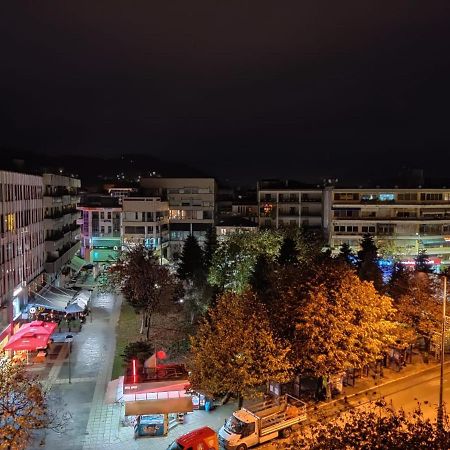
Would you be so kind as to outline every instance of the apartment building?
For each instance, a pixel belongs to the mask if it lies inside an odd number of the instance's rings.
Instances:
[[[142,244],[158,252],[162,258],[168,258],[169,234],[169,205],[167,201],[161,201],[161,197],[126,197],[122,199],[122,222],[121,226],[122,234],[122,241],[124,246],[130,246],[138,244]]]
[[[112,261],[117,258],[122,245],[121,238],[121,213],[122,209],[117,198],[106,196],[95,195],[84,197],[77,208],[81,212],[81,216],[78,220],[79,225],[81,225],[81,256],[88,262],[92,263]]]
[[[217,186],[214,178],[161,178],[156,177],[141,179],[141,187],[145,191],[145,195],[161,198],[162,201],[167,201],[169,206],[169,228],[170,250],[171,255],[180,254],[185,239],[191,234],[197,238],[201,244],[204,241],[208,228],[214,226],[216,218],[216,200]]]
[[[389,246],[403,258],[411,262],[420,249],[425,249],[435,264],[450,264],[450,188],[431,189],[427,188],[403,189],[395,188],[356,189],[334,188],[325,188],[324,195],[324,226],[332,252],[338,252],[341,245],[345,242],[357,250],[363,234],[370,233],[376,237],[379,246]]]
[[[49,174],[45,173],[42,177],[44,192],[43,202],[44,212],[45,244],[45,248],[46,258],[44,266],[46,274],[46,281],[57,286],[61,285],[61,274],[62,270],[73,258],[80,248],[80,228],[77,222],[78,215],[77,206],[80,200],[79,192],[82,182],[78,179],[61,175]]]
[[[44,238],[45,234],[43,210],[43,188],[42,177],[38,176],[12,172],[0,171],[0,352],[6,344],[10,335],[19,325],[21,312],[27,303],[30,290],[36,290],[44,281],[43,275],[45,254],[44,247]]]
[[[309,185],[290,180],[281,181],[279,180],[265,180],[257,182],[258,222],[260,227],[272,228],[276,229],[286,227],[299,227],[318,228],[322,227],[322,195],[323,191],[320,186]]]

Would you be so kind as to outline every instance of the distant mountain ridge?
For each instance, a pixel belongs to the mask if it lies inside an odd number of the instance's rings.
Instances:
[[[83,186],[100,185],[109,181],[136,181],[138,177],[145,177],[157,175],[167,177],[203,177],[210,176],[199,170],[182,163],[165,161],[150,155],[138,154],[130,154],[109,158],[105,157],[78,155],[50,155],[13,149],[0,148],[1,157],[0,164],[0,169],[39,174],[46,172],[78,176],[82,181]]]

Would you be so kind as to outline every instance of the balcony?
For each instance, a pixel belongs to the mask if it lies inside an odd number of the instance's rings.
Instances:
[[[278,202],[281,203],[299,203],[299,198],[297,197],[298,198],[291,197],[293,198],[287,197],[281,197],[280,195]]]
[[[61,270],[64,265],[68,263],[77,252],[80,247],[80,242],[78,241],[69,243],[62,248],[59,252],[59,256],[55,257],[49,256],[44,264],[44,270],[48,273],[57,273]]]

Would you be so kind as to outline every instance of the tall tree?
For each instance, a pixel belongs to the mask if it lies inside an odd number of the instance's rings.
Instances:
[[[378,250],[372,235],[368,234],[365,234],[360,244],[361,250],[358,252],[359,266],[358,274],[361,280],[366,281],[371,281],[377,290],[381,290],[383,287],[383,279],[381,270],[378,265]]]
[[[281,382],[290,380],[291,366],[288,360],[289,347],[274,337],[271,331],[265,309],[257,300],[253,293],[247,291],[241,294],[225,293],[219,299],[216,306],[210,310],[208,316],[199,327],[196,334],[191,338],[190,379],[192,388],[205,391],[210,394],[227,393],[237,394],[241,398],[256,395],[259,387],[271,380]]]
[[[350,246],[347,242],[345,242],[340,246],[340,251],[338,257],[340,259],[344,262],[350,265],[355,265],[357,258]]]
[[[393,296],[396,309],[396,320],[408,326],[416,332],[419,336],[424,337],[427,349],[429,347],[433,334],[440,331],[441,326],[442,306],[442,295],[440,289],[440,284],[435,275],[424,272],[405,271],[400,278],[398,276],[390,286],[390,291]]]
[[[67,414],[61,411],[57,415],[49,409],[49,402],[38,379],[25,371],[25,366],[4,358],[0,358],[0,449],[19,450],[27,448],[37,430],[52,429],[59,432],[63,431],[64,420],[68,419]]]
[[[152,318],[155,312],[171,303],[174,298],[179,292],[179,287],[178,285],[166,266],[161,266],[152,251],[141,245],[129,249],[128,251],[122,253],[113,269],[111,278],[115,285],[121,289],[125,298],[141,317],[141,334],[146,328],[146,337],[149,339]]]
[[[266,230],[261,230],[256,232],[245,232],[239,231],[231,234],[222,241],[214,254],[209,276],[209,282],[220,289],[240,293],[248,289],[252,274],[259,255],[265,255],[269,261],[274,261],[278,254],[282,241],[282,235],[276,231]]]
[[[177,271],[178,277],[183,280],[193,281],[194,277],[198,277],[204,270],[203,252],[195,236],[189,235],[185,240],[182,252]]]
[[[270,275],[272,270],[273,262],[272,264],[265,254],[261,254],[263,255],[258,255],[257,260],[250,278],[250,285],[253,291],[259,296],[265,296],[269,288],[270,284]]]
[[[311,285],[309,292],[309,299],[303,307],[296,328],[297,332],[295,337],[298,366],[303,370],[318,376],[330,375],[351,368],[360,368],[377,360],[386,348],[396,340],[396,324],[389,320],[395,312],[390,298],[379,294],[371,283],[360,281],[351,269],[343,266],[328,269],[327,278]]]
[[[203,253],[204,253],[203,259],[203,263],[205,268],[206,273],[208,273],[212,263],[213,256],[217,248],[217,237],[215,225],[208,228],[205,241]]]
[[[415,259],[415,270],[419,272],[423,272],[428,273],[432,272],[431,263],[427,254],[426,249],[420,249],[416,258]]]
[[[283,240],[277,260],[279,264],[283,265],[294,264],[298,262],[298,251],[296,246],[296,242],[290,236],[286,236]]]

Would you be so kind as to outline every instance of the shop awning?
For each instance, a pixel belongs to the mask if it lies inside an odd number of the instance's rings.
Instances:
[[[189,395],[184,397],[160,399],[156,400],[148,400],[125,402],[125,415],[129,416],[155,414],[181,413],[186,412],[192,412],[193,410],[192,398]]]
[[[81,269],[86,263],[87,262],[83,259],[77,256],[74,256],[71,260],[69,264],[69,267],[76,272],[79,272]]]
[[[65,312],[66,307],[73,297],[72,292],[68,293],[64,292],[61,288],[57,288],[52,286],[49,286],[39,292],[33,292],[33,297],[29,301],[29,305],[33,305],[42,307],[46,309],[53,310],[61,312]]]

